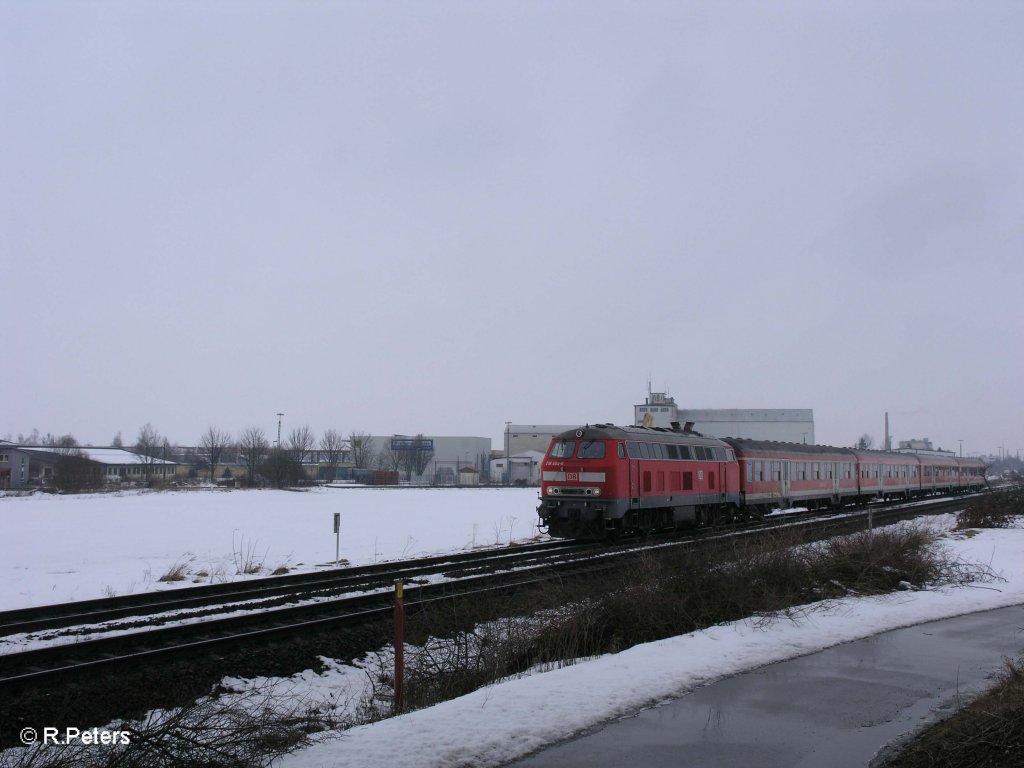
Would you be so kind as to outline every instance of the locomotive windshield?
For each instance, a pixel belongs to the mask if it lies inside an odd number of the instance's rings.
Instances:
[[[605,458],[606,447],[604,442],[593,440],[586,440],[581,442],[577,455],[578,459],[600,459]]]
[[[572,440],[557,440],[552,442],[549,454],[550,458],[556,458],[566,459],[572,457],[576,443]]]

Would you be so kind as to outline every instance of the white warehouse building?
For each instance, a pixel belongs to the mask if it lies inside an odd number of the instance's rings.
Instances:
[[[650,392],[645,402],[634,406],[634,425],[641,426],[670,427],[674,421],[681,425],[692,421],[694,430],[702,434],[713,437],[728,437],[810,444],[815,444],[813,409],[680,409],[673,398],[664,393]]]

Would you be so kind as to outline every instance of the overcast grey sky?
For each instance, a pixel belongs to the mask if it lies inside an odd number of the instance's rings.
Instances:
[[[0,165],[3,328],[0,433],[71,432],[82,442],[107,443],[119,431],[129,443],[147,421],[176,443],[196,443],[205,427],[276,429],[276,412],[284,412],[284,427],[491,436],[498,448],[504,423],[629,422],[649,379],[685,407],[814,408],[818,442],[849,445],[864,431],[881,440],[887,410],[897,439],[920,437],[967,452],[1024,449],[1021,345],[1024,262],[1024,2],[178,2],[3,2],[0,6]]]

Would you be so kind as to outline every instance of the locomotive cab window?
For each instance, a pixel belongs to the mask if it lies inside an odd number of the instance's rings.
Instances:
[[[605,458],[606,452],[606,447],[604,442],[593,440],[583,440],[580,444],[577,454],[577,458],[582,459],[601,459]]]
[[[575,448],[575,441],[569,440],[560,440],[552,443],[549,453],[549,458],[562,459],[571,458]]]

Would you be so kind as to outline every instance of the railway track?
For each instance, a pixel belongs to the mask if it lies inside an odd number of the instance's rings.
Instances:
[[[85,626],[93,626],[102,629],[104,624],[122,619],[130,619],[136,623],[148,619],[157,619],[152,623],[165,623],[167,618],[179,612],[201,611],[206,608],[217,610],[229,605],[243,606],[251,610],[269,607],[302,598],[328,597],[389,586],[397,578],[409,579],[437,573],[458,572],[485,565],[515,564],[578,548],[582,545],[572,542],[552,540],[544,542],[507,547],[482,549],[402,561],[394,561],[217,584],[174,588],[167,590],[41,606],[0,612],[0,639],[16,634]]]
[[[230,584],[197,587],[0,613],[0,645],[8,650],[0,656],[0,692],[9,695],[120,667],[146,665],[158,660],[282,638],[293,638],[315,630],[385,622],[391,617],[393,580],[406,580],[405,601],[411,611],[437,601],[512,592],[555,577],[563,579],[615,568],[650,548],[691,547],[741,536],[758,536],[767,528],[797,528],[829,536],[867,527],[869,519],[879,525],[900,519],[962,508],[965,497],[898,504],[837,514],[794,517],[779,516],[737,529],[703,530],[669,537],[598,544],[559,541],[288,576]],[[35,647],[23,647],[30,638]],[[48,633],[52,642],[41,642]]]

